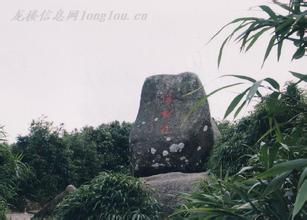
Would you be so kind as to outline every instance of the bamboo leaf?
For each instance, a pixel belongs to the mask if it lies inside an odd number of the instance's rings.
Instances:
[[[290,12],[293,12],[292,8],[287,5],[288,4],[281,3],[277,1],[274,1],[275,4],[286,10]]]
[[[289,30],[291,27],[293,22],[294,22],[296,21],[292,18],[286,18],[288,19],[276,27],[275,32],[275,33],[279,34],[280,32],[281,31],[285,29],[287,26],[287,30]]]
[[[236,40],[241,41],[242,41],[240,49],[240,51],[244,51],[243,50],[247,42],[247,40],[251,32],[251,31],[255,30],[255,26],[257,26],[257,25],[256,21],[255,23],[252,23],[246,31],[245,31],[236,38]]]
[[[274,176],[279,175],[285,172],[294,170],[294,169],[298,170],[307,166],[307,159],[295,159],[297,160],[292,160],[276,164],[271,168],[264,172],[256,176],[259,178],[263,178],[270,177]]]
[[[227,109],[224,116],[224,119],[234,110],[239,103],[250,88],[247,89],[243,92],[235,97],[230,104]]]
[[[193,112],[194,112],[199,108],[206,102],[209,97],[218,92],[227,88],[228,88],[242,84],[243,83],[237,83],[233,84],[227,85],[215,90],[207,95],[198,100],[192,107],[189,112],[188,112],[186,117],[185,117],[181,126],[183,126]]]
[[[259,38],[261,35],[270,29],[272,28],[271,27],[265,28],[258,32],[249,39],[252,39],[248,46],[247,47],[245,51],[246,52],[250,49]]]
[[[300,46],[294,54],[292,58],[292,60],[297,59],[299,59],[305,55],[305,48],[303,45],[301,48]]]
[[[274,35],[269,42],[266,52],[264,58],[262,66],[263,67],[265,62],[269,55],[274,45],[276,39],[275,35]]]
[[[291,71],[290,72],[291,74],[297,78],[298,78],[302,81],[303,81],[307,82],[307,74],[303,74]]]
[[[283,43],[283,40],[281,40],[278,42],[277,55],[277,61],[279,61],[280,60]]]
[[[262,6],[259,6],[263,11],[267,13],[270,17],[271,18],[274,20],[278,19],[277,18],[277,17],[274,11],[269,7],[265,5],[260,5]]]
[[[297,215],[304,205],[307,200],[307,182],[306,179],[300,188],[297,194],[296,199],[293,210],[292,216],[292,220],[293,220],[296,215]]]
[[[298,189],[300,187],[307,176],[307,168],[305,168],[301,174],[299,180],[298,185]]]
[[[264,81],[268,82],[271,86],[277,90],[281,89],[280,88],[280,86],[278,82],[272,78],[265,78]]]
[[[276,140],[280,143],[284,142],[283,141],[283,138],[280,128],[279,124],[275,118],[274,117],[275,132],[276,136]]]
[[[277,176],[270,182],[269,183],[266,188],[263,194],[265,195],[263,196],[266,196],[271,193],[272,193],[277,190],[280,189],[280,188],[285,181],[285,179],[289,176],[291,172],[287,171],[289,172],[286,172],[282,174]]]
[[[239,114],[246,103],[246,101],[244,101],[241,105],[236,111],[234,115],[234,118],[236,118],[238,114]]]
[[[258,18],[254,17],[248,17],[244,18],[239,18],[232,21],[223,26],[217,33],[212,36],[208,42],[208,43],[210,42],[218,35],[227,27],[232,24],[238,23],[238,22],[242,21],[244,22],[254,20],[258,20]]]
[[[223,51],[224,48],[226,44],[229,39],[229,37],[225,39],[221,47],[220,48],[218,58],[218,67],[219,67],[221,62]]]
[[[250,81],[250,82],[255,83],[256,81],[256,80],[250,77],[242,75],[224,75],[221,77],[228,77],[229,76],[234,77],[245,80]]]

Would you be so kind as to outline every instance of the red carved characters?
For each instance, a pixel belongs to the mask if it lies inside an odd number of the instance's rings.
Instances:
[[[169,126],[165,124],[161,126],[160,130],[161,134],[164,134],[162,135],[169,133]]]
[[[171,110],[165,110],[161,112],[161,116],[165,119],[170,117],[171,115]]]

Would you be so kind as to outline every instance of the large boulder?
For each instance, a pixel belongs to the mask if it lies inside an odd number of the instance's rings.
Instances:
[[[194,73],[183,73],[176,75],[155,75],[146,79],[142,89],[141,100],[138,114],[130,135],[130,146],[132,154],[132,168],[136,176],[147,176],[162,173],[181,171],[182,172],[197,172],[203,170],[202,166],[208,155],[213,145],[214,140],[208,101],[202,102],[206,94],[199,78]]]
[[[163,213],[167,215],[171,214],[175,209],[177,207],[182,203],[181,195],[184,193],[190,193],[194,191],[198,191],[199,183],[207,177],[207,173],[187,173],[175,172],[173,173],[161,174],[142,178],[143,181],[153,189],[153,195],[157,200],[162,207]]]

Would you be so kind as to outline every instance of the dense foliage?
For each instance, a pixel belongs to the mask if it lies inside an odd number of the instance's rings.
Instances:
[[[272,219],[281,220],[296,219],[307,219],[307,109],[306,96],[301,93],[298,88],[302,83],[307,83],[307,75],[294,72],[290,72],[297,80],[286,87],[286,91],[282,91],[280,86],[273,78],[267,78],[258,81],[249,77],[240,75],[233,76],[253,83],[248,88],[233,99],[225,113],[225,117],[234,111],[236,117],[241,109],[253,99],[257,98],[261,100],[254,113],[250,116],[233,125],[223,124],[224,128],[227,132],[222,139],[213,155],[212,161],[217,161],[217,167],[222,165],[226,171],[218,176],[212,175],[202,183],[201,191],[185,196],[186,204],[173,215],[176,219]],[[306,11],[307,3],[301,0],[293,0],[287,5],[274,0],[274,3],[287,11],[287,15],[276,14],[270,7],[264,5],[259,7],[270,17],[268,19],[258,18],[239,18],[229,24],[242,22],[227,38],[222,45],[218,61],[220,63],[223,49],[226,43],[238,32],[242,31],[236,39],[241,43],[241,49],[246,51],[250,49],[253,45],[264,32],[273,29],[272,37],[267,48],[264,60],[265,61],[274,46],[277,45],[279,59],[284,41],[292,41],[297,49],[292,59],[299,59],[304,57],[307,45],[305,35],[307,27]],[[269,95],[263,97],[260,90],[269,89]],[[242,130],[241,126],[248,120],[248,125]],[[259,118],[259,109],[261,113]]]
[[[254,46],[258,39],[266,33],[270,33],[271,37],[266,50],[263,62],[264,63],[275,46],[277,47],[277,58],[279,61],[284,43],[285,41],[292,42],[296,50],[291,59],[299,59],[304,57],[307,45],[306,30],[307,23],[306,14],[307,2],[304,0],[290,0],[288,5],[277,0],[273,0],[275,6],[279,7],[279,9],[283,9],[285,13],[281,14],[274,11],[273,8],[266,5],[259,6],[260,10],[270,17],[269,18],[249,17],[237,18],[223,27],[212,39],[216,37],[220,32],[230,25],[239,24],[228,36],[224,41],[220,49],[220,53],[218,57],[218,65],[220,65],[223,51],[225,46],[230,40],[234,39],[234,41],[241,43],[241,51],[246,52]]]
[[[56,218],[60,220],[68,220],[72,219],[79,220],[94,219],[109,220],[113,219],[124,220],[132,220],[136,219],[143,220],[152,220],[159,219],[159,207],[156,201],[151,198],[149,190],[144,186],[142,182],[133,177],[122,174],[115,174],[103,172],[89,183],[78,188],[74,193],[70,195],[61,203],[59,205],[56,211]]]
[[[296,121],[290,119],[294,119],[306,106],[302,92],[298,90],[294,83],[290,83],[284,92],[280,94],[278,102],[270,95],[263,97],[261,102],[255,106],[255,110],[249,115],[242,118],[233,124],[228,121],[221,122],[219,126],[222,136],[218,141],[211,155],[209,164],[210,168],[216,175],[225,174],[233,175],[241,170],[242,168],[247,166],[250,160],[259,150],[264,142],[270,142],[272,138],[272,135],[268,135],[263,137],[270,128],[272,121],[270,116],[274,115],[275,120],[280,124],[280,133],[286,133],[289,128],[296,126]]]
[[[113,122],[109,124],[104,124],[96,128],[90,127],[85,127],[79,131],[76,130],[70,133],[66,132],[62,127],[56,127],[51,123],[43,119],[31,122],[29,135],[18,137],[17,142],[13,146],[14,153],[23,154],[22,161],[27,164],[31,171],[27,178],[19,183],[20,189],[18,193],[20,201],[26,199],[43,203],[52,198],[57,194],[63,191],[67,185],[72,184],[79,186],[89,181],[96,176],[102,171],[107,170],[119,171],[128,170],[129,159],[128,156],[128,146],[129,134],[131,125],[128,123]]]
[[[24,176],[27,172],[26,166],[20,162],[21,157],[13,154],[9,146],[5,143],[5,139],[4,134],[2,128],[0,128],[0,220],[5,219],[5,214],[8,207],[13,202],[16,195],[17,195],[18,185],[19,181],[24,178]]]
[[[120,123],[116,121],[109,124],[102,124],[96,128],[90,127],[84,127],[81,131],[77,131],[70,133],[65,133],[63,139],[66,145],[72,151],[71,170],[72,175],[71,178],[71,183],[77,186],[89,181],[96,176],[99,172],[111,170],[114,171],[129,172],[129,135],[131,127],[131,124],[126,122]]]
[[[5,220],[5,215],[7,207],[7,199],[13,198],[12,197],[14,193],[13,186],[11,186],[10,176],[7,171],[7,168],[11,166],[11,156],[8,151],[7,147],[2,144],[0,144],[0,168],[1,168],[0,173],[0,177],[1,181],[0,184],[0,220]]]
[[[211,163],[216,165],[213,170],[216,174],[211,174],[207,180],[201,184],[201,193],[197,192],[187,197],[185,207],[178,213],[193,219],[211,218],[216,219],[227,217],[227,219],[290,219],[296,213],[296,219],[305,219],[307,208],[303,206],[306,199],[306,190],[303,185],[306,175],[307,159],[307,129],[307,104],[304,95],[296,88],[294,84],[290,84],[285,92],[280,96],[278,104],[271,105],[272,98],[268,95],[256,108],[254,113],[235,124],[225,123],[221,126],[225,132],[211,159]],[[261,120],[266,121],[267,125],[266,132],[255,138],[255,142],[248,142],[253,145],[245,145],[248,135],[254,133]],[[278,119],[278,131],[271,129],[269,117],[272,114]],[[223,166],[226,172],[221,173],[218,166]],[[259,112],[263,112],[261,118],[257,118]],[[295,204],[300,204],[299,208],[295,208]],[[243,125],[248,127],[245,129],[241,129]]]
[[[37,121],[33,121],[31,125],[29,135],[18,137],[17,143],[13,147],[14,151],[23,155],[22,161],[30,167],[31,171],[30,175],[24,181],[20,183],[21,190],[20,194],[31,200],[44,201],[50,199],[69,184],[70,156],[70,151],[60,136],[60,129],[52,127],[52,123],[41,120]]]

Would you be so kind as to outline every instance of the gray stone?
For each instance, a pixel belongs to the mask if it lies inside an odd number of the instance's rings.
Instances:
[[[202,166],[213,146],[213,134],[209,106],[207,101],[197,107],[197,103],[205,97],[205,92],[201,82],[195,73],[183,73],[176,75],[155,75],[146,79],[142,89],[141,100],[138,114],[130,135],[130,146],[132,154],[132,166],[136,176],[147,176],[161,173],[181,171],[182,172],[198,172],[204,169]],[[184,156],[186,160],[179,160]]]
[[[143,181],[153,189],[153,195],[161,205],[163,210],[162,211],[167,215],[172,213],[176,207],[182,203],[181,194],[184,193],[190,193],[193,191],[197,191],[198,183],[208,176],[206,173],[188,173],[172,172],[174,173],[161,174],[142,178]]]
[[[211,123],[213,132],[214,140],[215,144],[216,142],[221,136],[221,134],[219,130],[216,122],[214,118],[211,118]]]

